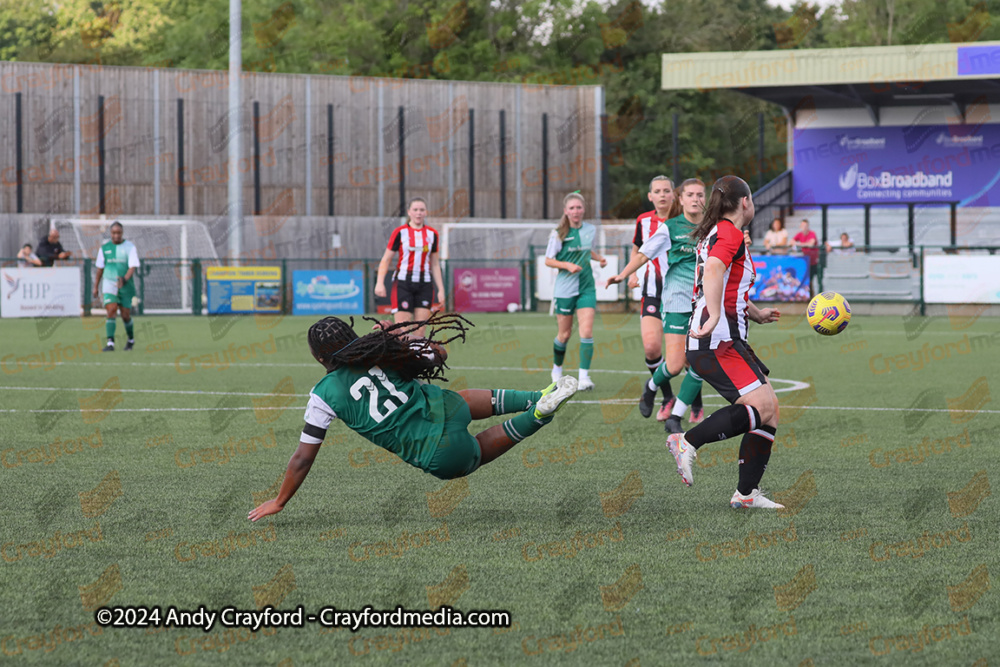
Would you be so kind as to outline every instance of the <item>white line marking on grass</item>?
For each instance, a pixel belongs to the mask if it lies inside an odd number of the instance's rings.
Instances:
[[[306,397],[310,394],[211,391],[191,390],[139,389],[116,389],[111,391],[123,393],[198,395],[243,396],[254,397],[275,396]],[[65,391],[97,393],[105,388],[48,387],[0,386],[0,391],[8,390],[17,391]],[[774,393],[797,391],[810,387],[808,383],[786,379],[770,378],[771,383],[784,382],[791,383],[790,387],[776,388]],[[593,401],[575,401],[579,403],[604,403],[629,402],[635,399],[608,399]],[[471,370],[472,368],[455,367],[456,370]],[[475,368],[475,370],[497,370],[484,368]],[[622,372],[639,373],[630,371],[616,371]],[[718,394],[707,394],[712,397]]]
[[[124,408],[76,410],[72,409],[0,409],[0,413],[61,413],[94,412],[184,412],[270,410],[286,410],[306,409],[302,406],[274,407],[258,407],[180,408]],[[879,407],[810,406],[786,406],[786,408],[797,408],[813,410],[874,411],[897,412],[965,413],[1000,414],[1000,410],[974,410],[911,408]],[[590,400],[572,401],[566,405],[626,404],[634,401],[630,399],[607,399],[605,400]],[[726,407],[728,404],[705,404],[706,408]]]

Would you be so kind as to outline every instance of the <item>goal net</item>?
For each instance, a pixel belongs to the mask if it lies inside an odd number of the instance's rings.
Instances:
[[[205,223],[194,220],[155,220],[120,218],[124,231],[124,237],[135,244],[142,265],[135,274],[139,312],[153,314],[188,313],[192,311],[193,288],[191,259],[217,260],[218,256]],[[74,256],[94,260],[101,245],[110,239],[110,226],[115,220],[77,219],[52,219],[51,226],[60,231],[61,242]]]

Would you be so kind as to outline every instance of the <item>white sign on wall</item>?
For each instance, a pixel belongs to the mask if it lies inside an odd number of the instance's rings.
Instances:
[[[954,304],[970,303],[979,304],[1000,304],[1000,256],[938,255],[926,255],[924,259],[924,299],[925,303]]]
[[[618,273],[618,256],[611,255],[607,257],[607,266],[602,269],[597,262],[591,261],[591,266],[595,280],[597,301],[610,302],[619,301],[619,285],[614,285],[609,289],[604,287],[606,280]],[[552,301],[555,280],[558,270],[545,266],[545,255],[538,255],[536,259],[536,298],[541,301]]]
[[[0,315],[4,318],[40,317],[77,317],[82,315],[81,293],[81,267],[62,267],[60,268],[6,268],[0,269],[2,280],[0,287]]]

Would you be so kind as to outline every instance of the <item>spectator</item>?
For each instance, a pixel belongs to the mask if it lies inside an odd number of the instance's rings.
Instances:
[[[765,235],[764,240],[764,247],[767,252],[774,255],[782,255],[787,254],[789,244],[787,231],[785,230],[783,222],[780,217],[775,217],[771,224],[770,228]]]
[[[814,232],[810,231],[808,219],[803,219],[800,224],[800,232],[793,237],[793,244],[796,248],[800,248],[803,254],[808,258],[810,271],[810,287],[811,293],[815,293],[816,289],[816,278],[818,273],[819,253],[818,240]]]
[[[847,254],[856,252],[855,245],[847,232],[842,232],[840,235],[840,244],[836,246],[832,246],[828,241],[825,245],[826,251],[829,253],[842,254]]]
[[[26,243],[17,255],[17,264],[19,268],[26,268],[32,266],[42,266],[42,262],[33,251],[31,244]]]
[[[47,237],[43,238],[39,243],[37,254],[42,266],[49,267],[53,266],[56,259],[67,259],[71,257],[71,253],[65,250],[59,241],[60,237],[59,231],[53,227],[50,231]]]

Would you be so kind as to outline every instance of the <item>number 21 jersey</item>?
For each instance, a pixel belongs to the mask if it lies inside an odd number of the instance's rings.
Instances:
[[[430,463],[442,437],[445,419],[442,389],[434,385],[404,379],[394,372],[374,366],[367,369],[356,367],[342,367],[329,372],[311,391],[305,414],[305,426],[302,437],[303,442],[319,444],[334,419],[340,419],[348,427],[376,445],[392,452],[408,463],[425,469]]]

